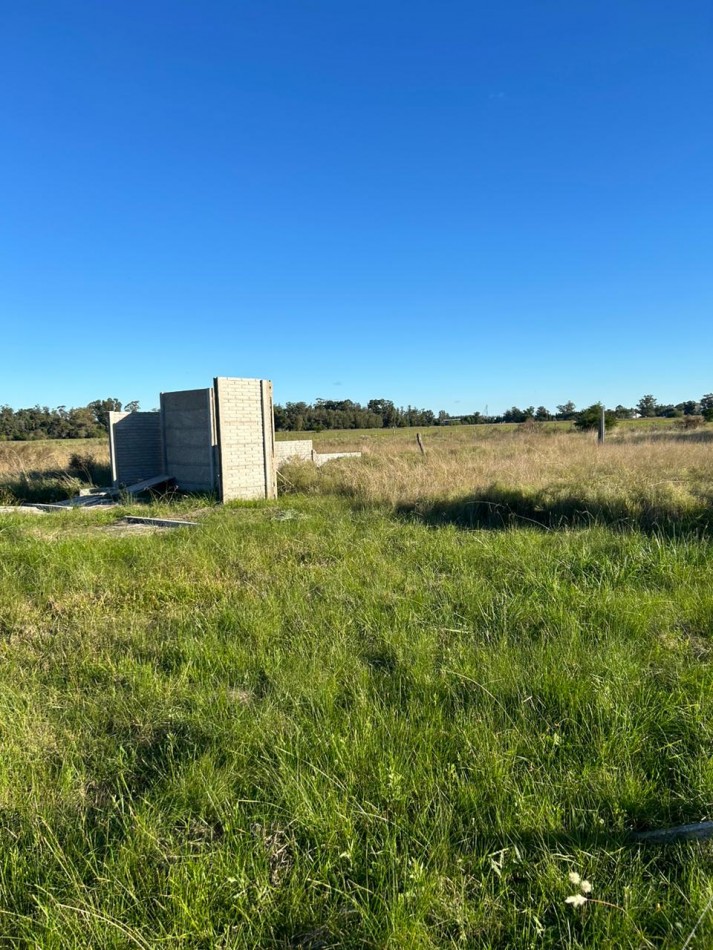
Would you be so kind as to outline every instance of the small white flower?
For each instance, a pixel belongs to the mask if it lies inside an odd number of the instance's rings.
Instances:
[[[586,903],[588,898],[582,894],[569,895],[565,900],[565,903],[570,904],[575,907],[579,907]]]
[[[580,885],[582,880],[579,874],[574,871],[570,871],[568,877],[570,882],[578,887]]]
[[[590,882],[586,880],[581,880],[580,885],[580,889],[583,894],[590,894],[592,890],[592,886]]]

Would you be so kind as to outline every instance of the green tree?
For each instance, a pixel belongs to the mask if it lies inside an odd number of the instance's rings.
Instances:
[[[383,421],[383,428],[389,428],[398,424],[398,411],[391,400],[383,399],[373,399],[368,402],[367,407],[368,411],[381,416]]]
[[[109,429],[108,413],[111,411],[121,411],[122,407],[121,401],[115,398],[110,397],[102,400],[95,400],[89,403],[86,408],[92,412],[95,423],[98,427],[107,433]]]
[[[581,431],[598,430],[601,415],[602,403],[598,402],[577,413],[574,423],[575,428]],[[605,430],[608,431],[619,423],[615,412],[611,410],[605,410]]]
[[[642,418],[649,418],[657,416],[658,405],[657,401],[653,395],[647,394],[642,397],[638,402],[636,407],[639,414]]]
[[[570,401],[557,406],[556,418],[559,420],[570,421],[576,417],[576,407],[574,402]]]

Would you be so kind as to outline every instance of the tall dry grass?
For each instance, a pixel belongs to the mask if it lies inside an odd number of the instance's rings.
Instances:
[[[476,522],[502,522],[504,517],[524,518],[553,526],[564,523],[619,522],[649,527],[665,525],[710,526],[713,497],[713,433],[620,434],[601,446],[588,434],[520,430],[464,443],[462,432],[452,441],[433,441],[423,457],[415,444],[401,439],[370,445],[360,461],[335,462],[315,472],[305,466],[291,466],[283,471],[283,489],[347,495],[364,503],[384,504],[400,509],[412,509],[424,515]]]
[[[86,440],[43,440],[23,442],[0,442],[0,504],[14,504],[25,501],[53,501],[75,495],[84,482],[106,482],[109,477],[109,453],[107,440],[99,439]]]
[[[90,454],[101,464],[108,464],[109,460],[108,441],[103,439],[89,439],[85,440],[44,440],[21,442],[0,442],[0,476],[14,476],[31,472],[43,473],[67,470],[70,458],[74,453]]]

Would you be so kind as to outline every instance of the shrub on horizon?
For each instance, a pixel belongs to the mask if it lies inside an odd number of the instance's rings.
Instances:
[[[574,420],[574,425],[576,429],[583,431],[598,430],[602,407],[602,403],[596,403],[579,412],[578,412]],[[605,430],[608,431],[617,425],[619,420],[615,412],[611,410],[605,410]]]

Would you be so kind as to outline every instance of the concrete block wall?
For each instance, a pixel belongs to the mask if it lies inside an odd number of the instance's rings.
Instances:
[[[157,475],[164,474],[164,460],[161,419],[161,412],[109,412],[109,436],[112,478],[114,485],[129,485]]]
[[[164,464],[163,471],[175,478],[178,488],[188,491],[213,491],[217,490],[216,443],[212,388],[162,393],[160,398],[163,432]]]
[[[287,461],[292,459],[307,460],[312,460],[313,450],[313,441],[305,439],[303,440],[275,441],[275,463],[278,468]]]
[[[330,461],[341,458],[350,457],[356,458],[361,457],[362,452],[347,452],[319,453],[314,450],[312,440],[299,440],[279,441],[275,442],[275,461],[278,469],[289,460],[295,459],[312,461],[315,465],[320,466]]]
[[[219,479],[221,500],[273,498],[277,496],[272,385],[268,380],[217,377],[214,382],[216,427],[219,450]]]
[[[312,455],[312,459],[317,466],[320,466],[330,461],[342,458],[359,458],[363,454],[360,452],[347,452],[325,453],[320,454],[313,451]]]
[[[161,411],[152,413],[110,413],[110,447],[114,484],[130,484],[162,474],[174,477],[179,488],[189,491],[217,491],[222,500],[272,498],[277,496],[276,467],[290,457],[318,460],[311,440],[295,440],[275,444],[272,385],[267,379],[215,378],[213,388],[161,393]]]

